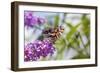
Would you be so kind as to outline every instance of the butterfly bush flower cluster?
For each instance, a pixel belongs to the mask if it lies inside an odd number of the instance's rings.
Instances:
[[[33,28],[35,25],[39,25],[44,24],[46,20],[45,19],[40,17],[34,16],[34,13],[31,11],[25,11],[24,16],[24,22],[25,26]]]
[[[37,40],[33,42],[26,45],[24,51],[25,54],[24,55],[25,59],[24,57],[24,61],[36,61],[40,59],[41,57],[45,57],[49,55],[52,56],[54,54],[55,48],[54,48],[52,43],[48,40],[42,40],[44,41]]]

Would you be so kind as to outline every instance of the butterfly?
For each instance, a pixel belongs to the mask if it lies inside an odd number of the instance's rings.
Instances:
[[[55,43],[55,42],[61,35],[64,31],[64,28],[61,26],[59,26],[55,28],[51,28],[43,30],[43,34],[53,43]]]

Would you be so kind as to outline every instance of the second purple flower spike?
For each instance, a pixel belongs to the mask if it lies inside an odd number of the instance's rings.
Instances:
[[[48,41],[50,40],[42,40],[44,41],[37,40],[37,41],[30,43],[25,46],[25,52],[24,50],[25,54],[24,57],[25,57],[24,61],[37,61],[37,60],[41,58],[39,57],[45,57],[49,55],[52,56],[54,54],[55,48],[54,48],[52,43],[50,42]]]

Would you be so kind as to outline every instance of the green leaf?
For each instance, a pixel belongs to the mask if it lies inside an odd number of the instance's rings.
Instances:
[[[57,58],[56,56],[56,60],[62,60],[63,56],[63,53],[58,53]]]
[[[61,50],[66,48],[64,48],[66,45],[66,43],[64,39],[63,38],[59,38],[55,43],[54,45],[56,49],[57,47],[58,51],[62,51]]]
[[[55,18],[54,21],[54,27],[57,27],[59,23],[59,19],[60,19],[58,15],[57,15],[53,18]]]
[[[84,14],[81,19],[83,29],[82,27],[82,29],[85,35],[89,37],[90,29],[90,19],[86,17],[88,16],[85,14]]]
[[[85,55],[82,53],[79,54],[71,59],[82,59],[91,58],[89,57],[91,56]]]
[[[66,39],[69,40],[72,36],[73,35],[74,35],[76,31],[77,33],[77,28],[81,25],[79,24],[77,24],[77,25],[70,29],[69,33],[66,35]]]
[[[90,45],[90,41],[89,39],[86,45],[85,44],[86,47]]]
[[[86,14],[84,14],[81,19],[82,21],[82,23],[84,26],[85,27],[89,26],[90,22],[90,20],[88,19]]]
[[[73,28],[72,24],[68,22],[65,22],[66,24],[70,29]]]
[[[61,60],[63,57],[63,53],[66,48],[66,43],[64,39],[63,38],[59,38],[55,43],[54,46],[57,50],[57,52],[58,54],[56,58],[57,60]]]

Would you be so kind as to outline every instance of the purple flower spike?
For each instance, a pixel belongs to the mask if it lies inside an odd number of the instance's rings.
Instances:
[[[24,13],[24,22],[25,26],[32,27],[36,24],[37,24],[37,17],[35,16],[33,16],[33,12],[32,11],[28,11]]]
[[[38,40],[32,43],[27,44],[25,47],[24,55],[25,53],[24,57],[24,61],[37,61],[37,60],[41,58],[39,57],[45,57],[49,55],[52,56],[54,54],[55,48],[54,49],[52,42],[51,44],[49,40],[44,40],[42,41]]]
[[[43,24],[45,23],[45,19],[40,17],[34,16],[34,13],[31,11],[25,11],[24,16],[24,22],[25,26],[33,28],[31,27],[35,27],[33,26]]]

